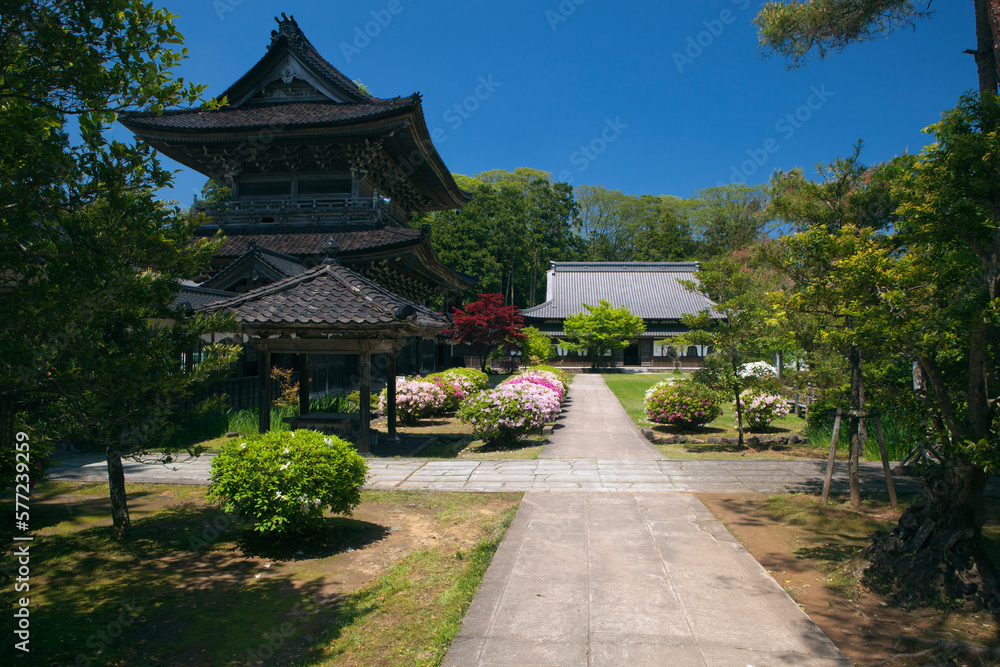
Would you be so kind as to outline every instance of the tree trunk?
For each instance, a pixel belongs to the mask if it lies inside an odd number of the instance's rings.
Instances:
[[[988,476],[981,468],[952,459],[932,468],[920,479],[927,496],[908,508],[891,533],[880,531],[872,535],[872,543],[863,553],[868,562],[863,579],[876,590],[889,595],[897,602],[906,606],[932,602],[945,603],[956,600],[972,600],[994,613],[1000,613],[1000,596],[997,585],[998,572],[981,546],[980,538],[985,515],[983,492]]]
[[[860,349],[856,346],[852,346],[849,353],[850,382],[851,386],[849,433],[850,446],[849,459],[849,476],[851,505],[856,509],[860,507],[859,463],[861,454],[863,433],[861,429],[862,419],[860,415],[864,408],[864,404]]]
[[[127,504],[124,475],[122,463],[121,452],[117,449],[109,447],[107,451],[108,474],[113,526],[113,537],[117,540],[123,540],[129,538],[131,531],[131,527]]]
[[[995,48],[994,31],[990,24],[994,22],[995,0],[974,0],[977,49],[966,51],[974,56],[978,72],[979,89],[981,93],[997,93],[998,85],[998,66]]]
[[[731,363],[734,374],[734,382],[733,386],[735,398],[735,407],[737,419],[738,439],[738,444],[740,448],[744,448],[744,433],[742,415],[743,408],[741,398],[741,389],[739,381],[739,366],[735,357],[731,357]]]

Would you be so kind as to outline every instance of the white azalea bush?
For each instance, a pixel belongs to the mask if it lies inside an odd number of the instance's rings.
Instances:
[[[344,440],[314,431],[301,429],[296,431],[275,431],[234,440],[226,444],[212,462],[208,498],[220,503],[226,512],[232,512],[253,519],[255,531],[274,534],[303,532],[317,528],[326,511],[348,515],[361,501],[361,489],[368,471],[367,462]]]
[[[448,393],[437,383],[429,379],[411,378],[396,383],[396,412],[399,422],[404,425],[415,425],[420,419],[444,412],[449,400]],[[387,393],[384,388],[379,396],[379,410],[384,414],[387,410]]]
[[[743,417],[746,421],[750,431],[755,432],[764,431],[774,419],[790,413],[786,400],[781,395],[762,393],[756,394],[752,393],[741,397]]]
[[[539,429],[546,423],[556,420],[561,410],[561,396],[553,389],[529,381],[505,382],[494,389],[473,395],[464,402],[459,411],[459,418],[464,423],[472,425],[474,436],[491,445],[513,443],[521,437]]]
[[[777,377],[777,371],[775,367],[763,361],[757,361],[743,364],[738,371],[739,377],[745,379],[752,379],[763,380]]]

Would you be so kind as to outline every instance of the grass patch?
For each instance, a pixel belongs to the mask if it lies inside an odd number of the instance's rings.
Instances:
[[[204,499],[205,487],[126,484],[135,537],[123,544],[110,539],[110,513],[106,483],[39,483],[32,496],[32,526],[37,530],[31,546],[31,656],[41,664],[233,665],[262,661],[269,664],[439,664],[522,495],[367,491],[353,517],[329,516],[322,532],[307,538],[263,539],[246,531]],[[12,501],[5,498],[0,507],[9,518],[13,513]],[[14,660],[12,642],[6,643],[0,655]],[[13,586],[5,586],[5,603],[12,604]]]
[[[449,558],[436,551],[423,551],[410,555],[368,586],[341,601],[331,621],[334,627],[303,660],[302,665],[377,665],[400,664],[424,666],[439,665],[460,628],[462,620],[517,509],[512,507],[488,522],[484,535],[468,552],[460,550]]]

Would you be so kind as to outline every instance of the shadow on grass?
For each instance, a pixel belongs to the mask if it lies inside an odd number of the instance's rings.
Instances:
[[[58,493],[39,493],[32,505],[32,527],[65,522],[72,506],[72,530],[38,537],[31,545],[31,656],[40,664],[70,664],[217,665],[286,662],[306,650],[331,620],[318,621],[319,611],[336,602],[318,578],[308,581],[284,569],[282,561],[324,558],[386,538],[387,527],[346,517],[326,517],[321,529],[309,535],[263,537],[213,506],[194,502],[154,509],[154,516],[133,519],[131,539],[116,543],[107,524],[79,528],[89,518],[108,520],[107,499],[69,497],[62,503]],[[13,570],[8,566],[0,570],[4,603],[13,604]],[[12,664],[16,653],[12,642],[5,642],[0,651],[0,661]],[[130,493],[130,500],[155,493]],[[259,559],[274,561],[266,570]],[[3,550],[9,565],[10,546]]]
[[[389,534],[389,529],[377,524],[344,517],[327,517],[319,528],[313,531],[289,535],[275,536],[254,531],[247,526],[236,538],[236,546],[244,556],[292,561],[306,559],[316,559],[325,558],[344,552],[349,548],[357,549],[386,538]]]

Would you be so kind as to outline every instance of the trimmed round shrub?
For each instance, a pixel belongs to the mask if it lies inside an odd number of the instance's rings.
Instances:
[[[397,383],[396,390],[396,413],[400,423],[404,425],[414,425],[422,418],[437,414],[444,410],[447,399],[445,391],[437,384],[430,380],[418,378],[408,378]],[[379,409],[384,415],[387,411],[387,393],[384,389],[379,395]]]
[[[450,369],[433,374],[428,378],[440,377],[450,382],[462,390],[466,397],[479,391],[487,389],[489,384],[489,379],[488,375],[480,370],[471,368],[459,368]]]
[[[653,423],[676,426],[684,428],[701,426],[712,421],[721,414],[721,409],[711,391],[695,383],[687,382],[672,385],[666,380],[653,385],[646,393],[645,404],[647,418]]]
[[[749,394],[741,397],[742,409],[742,415],[748,426],[749,430],[755,432],[765,430],[774,419],[789,414],[790,411],[784,398],[777,394],[762,394]]]
[[[531,382],[501,384],[494,389],[476,394],[467,399],[460,408],[459,417],[462,422],[473,425],[473,436],[490,444],[515,442],[520,437],[540,428],[547,422],[555,421],[560,413],[560,403],[558,395],[550,389]]]
[[[212,462],[208,498],[220,502],[226,512],[234,512],[254,520],[254,530],[265,533],[302,532],[317,528],[326,511],[348,515],[361,501],[361,489],[368,471],[367,462],[344,440],[314,431],[301,429],[296,431],[275,431],[234,440],[226,444]]]

